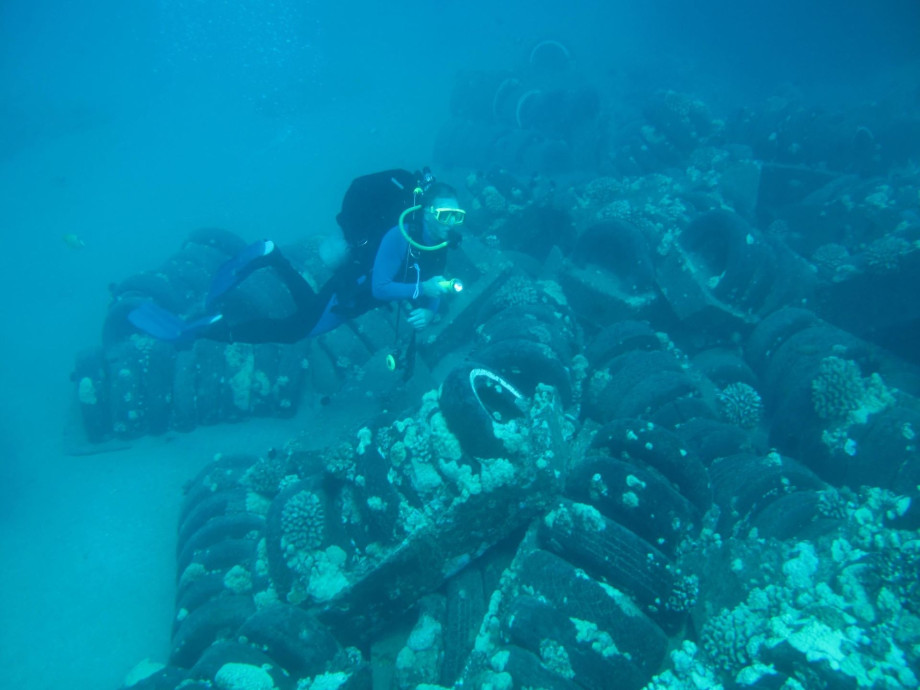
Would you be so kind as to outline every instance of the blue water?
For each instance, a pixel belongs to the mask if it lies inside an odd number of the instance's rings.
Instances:
[[[270,236],[282,242],[332,229],[342,192],[354,175],[389,167],[418,168],[429,161],[436,133],[446,119],[454,76],[461,70],[502,69],[521,64],[536,41],[553,38],[568,46],[582,74],[599,86],[608,109],[628,111],[637,84],[700,94],[714,109],[737,107],[792,89],[807,103],[832,106],[878,98],[906,74],[918,75],[920,7],[914,0],[759,2],[523,2],[325,3],[289,0],[158,0],[150,2],[37,0],[5,0],[0,6],[0,311],[4,323],[0,343],[0,659],[6,688],[113,688],[139,659],[167,650],[173,571],[170,552],[179,486],[218,449],[212,437],[182,441],[175,452],[152,444],[127,455],[72,457],[64,455],[73,388],[68,378],[75,352],[97,344],[110,284],[163,262],[195,227],[223,226],[249,239]],[[76,235],[86,246],[71,247],[62,236]]]

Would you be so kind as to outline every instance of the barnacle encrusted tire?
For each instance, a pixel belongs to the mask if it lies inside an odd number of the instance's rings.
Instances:
[[[229,545],[224,542],[239,541],[247,542],[247,536],[251,533],[260,533],[264,524],[264,518],[258,515],[243,512],[238,514],[223,515],[212,518],[187,539],[177,557],[177,567],[181,573],[192,561],[199,562],[207,554],[211,554],[212,558],[216,557],[216,551],[220,549],[228,549]],[[247,548],[241,545],[237,548],[245,554]]]
[[[509,606],[509,614],[505,622],[505,634],[511,642],[541,655],[546,663],[557,668],[563,674],[577,678],[577,685],[588,690],[608,690],[612,679],[616,679],[616,687],[626,690],[637,690],[642,687],[647,679],[642,670],[625,655],[613,653],[607,649],[598,654],[595,645],[586,643],[592,626],[535,597],[526,595],[517,597]],[[616,648],[611,642],[610,648]]]
[[[77,357],[72,377],[77,386],[77,400],[87,440],[91,443],[104,441],[111,431],[111,415],[108,397],[108,370],[103,351],[97,348],[81,353]]]
[[[635,464],[649,466],[665,477],[703,514],[712,505],[712,492],[705,466],[676,433],[651,423],[636,419],[617,419],[607,424],[598,431],[592,443],[595,448],[604,449],[613,457],[626,459]]]
[[[666,631],[674,632],[684,619],[686,611],[668,606],[675,598],[679,584],[671,561],[664,553],[623,526],[605,517],[593,507],[563,499],[540,523],[540,539],[549,549],[577,567],[581,567],[589,574],[627,593],[645,614],[654,620]]]
[[[682,496],[664,476],[654,469],[604,455],[594,455],[587,458],[571,471],[566,481],[566,495],[574,500],[594,506],[602,513],[673,556],[682,538],[699,526],[701,513],[686,497]]]
[[[476,457],[504,457],[507,452],[501,440],[495,436],[493,422],[506,422],[524,416],[519,404],[523,400],[523,396],[514,385],[490,368],[472,365],[455,368],[446,378],[441,388],[439,404],[450,431],[456,436],[465,452]]]
[[[733,526],[738,523],[742,532],[747,533],[747,525],[774,501],[786,495],[802,491],[812,491],[826,488],[824,482],[807,467],[792,459],[774,452],[764,456],[742,454],[721,458],[713,463],[709,469],[716,504],[720,507],[719,531],[726,534],[731,533]]]
[[[255,607],[251,597],[234,595],[213,599],[189,614],[182,620],[173,637],[169,663],[187,668],[195,664],[208,646],[219,640],[228,638],[254,611]]]
[[[339,651],[339,646],[327,628],[319,623],[311,614],[300,608],[288,605],[268,607],[251,615],[236,633],[250,643],[261,649],[287,671],[298,677],[312,676],[324,672],[326,663]]]
[[[517,389],[526,395],[532,395],[539,382],[554,386],[566,407],[572,403],[572,387],[568,369],[549,346],[538,342],[517,338],[501,341],[476,352],[476,359],[484,364],[492,371],[508,381]]]

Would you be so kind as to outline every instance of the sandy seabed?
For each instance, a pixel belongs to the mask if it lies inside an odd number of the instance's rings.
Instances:
[[[163,662],[168,656],[170,628],[174,609],[176,527],[184,484],[219,452],[260,454],[294,437],[301,419],[252,421],[235,425],[201,428],[193,432],[139,440],[127,448],[87,456],[62,455],[59,438],[37,439],[17,455],[18,467],[6,467],[4,485],[0,547],[5,559],[0,575],[0,656],[3,660],[4,687],[40,690],[65,687],[75,690],[118,687],[127,672],[144,657]]]

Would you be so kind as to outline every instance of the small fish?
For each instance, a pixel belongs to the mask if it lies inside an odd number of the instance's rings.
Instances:
[[[77,250],[82,249],[86,246],[84,240],[79,235],[72,233],[66,233],[61,236],[63,241],[67,247],[73,250]]]

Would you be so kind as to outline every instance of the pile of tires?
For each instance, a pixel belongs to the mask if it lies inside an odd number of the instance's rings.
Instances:
[[[918,370],[887,352],[829,324],[807,310],[786,307],[761,321],[747,342],[746,354],[751,366],[765,382],[764,393],[771,419],[770,440],[779,450],[804,459],[816,473],[834,485],[857,488],[863,484],[882,487],[913,496],[920,476],[920,455],[912,433],[920,424],[920,402],[906,391],[916,389],[920,376]]]
[[[187,431],[201,425],[235,421],[254,416],[289,416],[295,412],[306,382],[304,365],[308,344],[227,344],[203,339],[180,345],[160,341],[132,327],[126,315],[143,302],[152,302],[181,317],[201,316],[211,278],[220,265],[245,245],[240,238],[221,230],[207,230],[193,233],[178,253],[157,270],[136,275],[113,287],[113,298],[104,323],[102,345],[77,356],[72,377],[75,384],[75,397],[87,441],[94,444],[111,439],[127,439],[174,430]],[[258,309],[262,314],[285,308],[286,291],[269,277],[255,274],[221,306],[228,313],[240,309]]]
[[[171,690],[175,688],[274,687],[280,690],[294,690],[299,679],[336,679],[343,688],[370,688],[370,669],[356,649],[344,649],[312,613],[271,596],[266,602],[269,579],[264,566],[267,498],[258,491],[277,491],[278,472],[285,468],[286,459],[261,459],[245,456],[231,456],[214,461],[189,483],[180,514],[177,548],[178,578],[171,648],[168,665],[131,687],[147,690]]]

